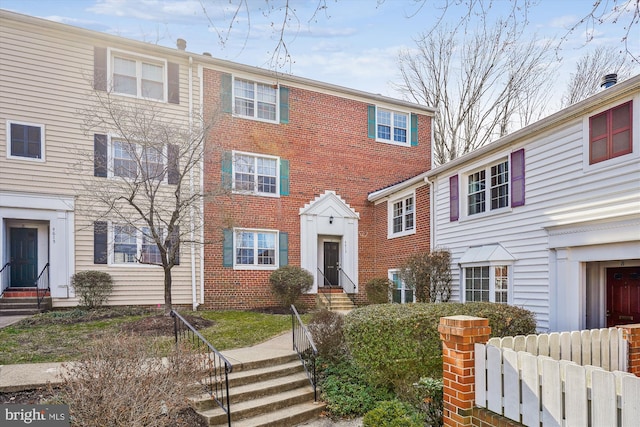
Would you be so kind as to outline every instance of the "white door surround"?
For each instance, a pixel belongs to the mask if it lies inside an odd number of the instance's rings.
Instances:
[[[322,269],[322,255],[320,249],[324,241],[340,241],[339,251],[340,266],[346,275],[357,285],[358,281],[358,228],[359,214],[348,205],[335,191],[327,190],[324,194],[320,195],[299,210],[301,231],[300,237],[301,257],[301,267],[309,271],[314,277],[314,284],[310,293],[317,293],[319,280],[318,268]]]

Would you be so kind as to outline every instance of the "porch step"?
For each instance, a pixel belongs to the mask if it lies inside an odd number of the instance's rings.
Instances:
[[[348,296],[348,295],[343,292],[341,293],[332,293],[328,294],[324,293],[318,293],[317,298],[317,306],[320,308],[325,308],[331,311],[347,312],[353,310],[355,306],[352,301]]]
[[[37,296],[37,290],[31,288],[21,289],[12,289],[10,288],[5,291],[0,299],[0,316],[27,315],[35,314],[46,311],[51,310],[52,306],[52,300],[48,293],[41,302],[40,307],[38,309]]]
[[[313,390],[296,353],[292,353],[291,357],[268,359],[245,365],[234,365],[234,370],[229,376],[229,395],[233,426],[278,426],[295,425],[317,417],[326,405],[314,402]],[[227,426],[227,415],[207,394],[191,399],[197,411],[210,426]]]

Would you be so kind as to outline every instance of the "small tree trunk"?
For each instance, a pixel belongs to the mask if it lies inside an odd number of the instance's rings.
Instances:
[[[171,269],[164,266],[164,292],[165,300],[164,315],[169,316],[172,309],[172,299],[171,290],[172,282]]]

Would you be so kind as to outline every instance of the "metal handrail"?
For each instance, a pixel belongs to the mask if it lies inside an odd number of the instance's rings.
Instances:
[[[343,289],[350,299],[355,303],[355,299],[354,295],[357,291],[357,286],[344,271],[341,267],[337,267],[340,274],[340,282]]]
[[[37,296],[37,300],[38,310],[41,306],[41,303],[44,299],[48,292],[50,292],[49,277],[49,268],[50,264],[47,263],[42,270],[35,281]]]
[[[231,417],[229,391],[229,381],[228,374],[232,372],[233,365],[200,334],[190,323],[174,310],[171,310],[170,314],[174,319],[174,331],[176,344],[177,346],[180,339],[187,340],[195,347],[195,351],[199,353],[204,350],[204,357],[201,359],[205,377],[199,381],[204,386],[205,390],[214,400],[227,415],[228,425],[231,426]]]
[[[318,354],[318,352],[311,335],[306,327],[303,323],[294,305],[291,305],[292,319],[293,349],[298,355],[303,365],[306,374],[313,388],[314,394],[314,401],[318,401],[317,394],[317,384],[316,361]]]
[[[323,279],[324,285],[327,286],[331,287],[332,285],[331,283],[321,270],[318,267],[318,272]],[[329,292],[323,294],[326,299],[328,303],[328,308],[330,311],[331,307],[331,292]]]
[[[10,281],[10,276],[8,280],[7,281],[6,275],[10,275],[10,268],[11,264],[11,262],[7,262],[0,270],[0,296],[3,295],[4,291],[9,287]]]

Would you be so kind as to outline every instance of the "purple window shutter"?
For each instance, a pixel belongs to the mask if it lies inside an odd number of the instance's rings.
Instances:
[[[450,222],[458,221],[459,217],[459,194],[458,179],[458,175],[450,176]]]
[[[511,153],[511,207],[523,206],[525,203],[525,171],[524,148]]]

